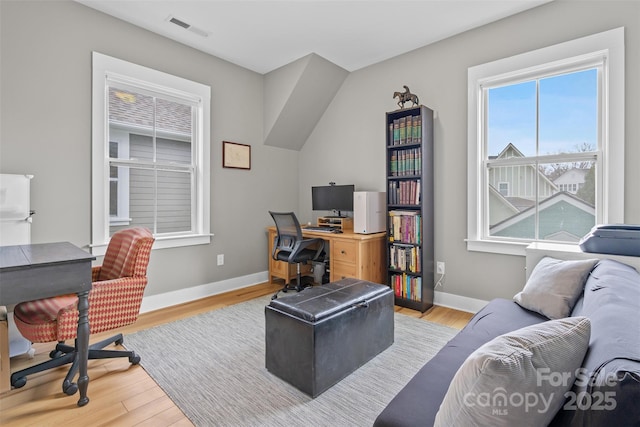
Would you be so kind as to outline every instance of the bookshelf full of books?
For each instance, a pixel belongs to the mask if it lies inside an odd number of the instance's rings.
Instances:
[[[434,285],[434,221],[433,193],[434,185],[433,162],[433,110],[421,105],[386,113],[387,136],[386,141],[387,211],[387,273],[388,285],[395,291],[395,304],[424,312],[433,305]]]

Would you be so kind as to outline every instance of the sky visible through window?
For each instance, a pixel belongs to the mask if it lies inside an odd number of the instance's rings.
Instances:
[[[539,79],[539,155],[566,153],[584,151],[585,146],[594,151],[597,147],[597,70],[593,68],[587,70]],[[497,156],[510,142],[526,156],[536,155],[536,81],[532,80],[516,84],[489,89],[488,116],[488,156]]]

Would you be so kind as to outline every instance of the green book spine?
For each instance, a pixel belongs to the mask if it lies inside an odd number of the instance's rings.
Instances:
[[[397,168],[398,167],[397,162],[397,156],[398,156],[396,152],[394,152],[391,157],[391,162],[390,166],[391,170],[391,176],[397,176],[398,171]]]
[[[400,128],[399,119],[395,119],[393,122],[393,145],[399,145],[400,137]]]

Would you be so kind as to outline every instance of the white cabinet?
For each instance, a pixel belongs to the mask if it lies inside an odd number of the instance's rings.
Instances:
[[[0,174],[0,246],[29,244],[31,240],[31,230],[32,214],[30,206],[30,185],[33,175],[15,174]],[[7,313],[9,344],[9,356],[12,357],[26,353],[33,357],[33,350],[30,342],[23,337],[17,329],[13,320],[13,307],[7,307]]]

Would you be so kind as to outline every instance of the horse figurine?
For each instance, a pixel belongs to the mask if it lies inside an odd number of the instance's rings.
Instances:
[[[394,92],[393,98],[398,97],[399,100],[397,104],[401,109],[405,107],[404,106],[405,102],[412,102],[412,107],[419,104],[418,96],[410,92],[409,87],[405,85],[402,87],[406,90],[403,92]]]

